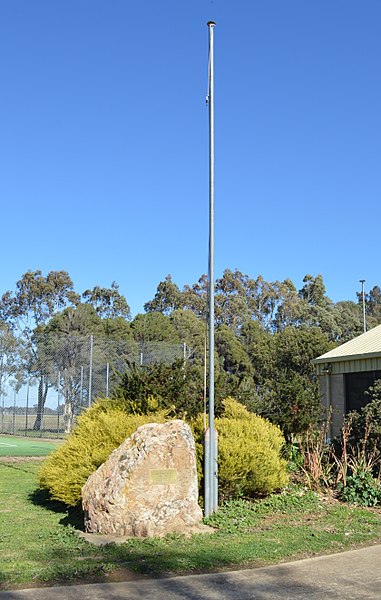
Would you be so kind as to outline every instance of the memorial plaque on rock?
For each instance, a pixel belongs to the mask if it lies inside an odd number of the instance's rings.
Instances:
[[[150,471],[150,481],[151,485],[167,485],[176,484],[178,479],[177,476],[177,469],[154,469]]]
[[[202,518],[202,512],[198,504],[198,488],[194,439],[189,426],[180,419],[163,424],[150,424],[139,427],[136,432],[111,454],[109,458],[88,480],[82,490],[82,501],[85,517],[85,527],[87,532],[121,536],[134,536],[141,537],[162,536],[172,532],[186,532],[199,524]]]

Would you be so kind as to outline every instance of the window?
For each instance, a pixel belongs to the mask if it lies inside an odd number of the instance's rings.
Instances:
[[[366,371],[368,372],[349,373],[345,375],[345,388],[346,410],[346,414],[354,410],[358,411],[369,402],[369,397],[365,393],[368,388],[374,384],[375,380],[381,379],[381,371]]]

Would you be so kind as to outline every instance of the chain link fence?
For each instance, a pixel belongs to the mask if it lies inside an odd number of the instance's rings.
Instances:
[[[71,429],[77,415],[97,398],[110,396],[120,379],[120,375],[133,366],[141,367],[157,363],[171,364],[176,360],[187,360],[189,351],[186,345],[166,342],[137,342],[133,340],[121,340],[92,336],[54,335],[38,336],[33,347],[21,359],[16,371],[14,368],[12,374],[7,373],[3,359],[0,353],[0,402],[0,431],[4,434],[47,437],[61,437]]]

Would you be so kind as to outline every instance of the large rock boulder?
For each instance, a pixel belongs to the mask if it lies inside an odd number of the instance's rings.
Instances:
[[[162,536],[172,532],[186,532],[201,522],[202,512],[198,504],[198,489],[194,440],[189,426],[180,419],[163,424],[150,424],[139,427],[136,432],[111,454],[109,458],[87,481],[82,490],[82,502],[85,515],[86,532],[120,536],[134,536],[141,537]]]

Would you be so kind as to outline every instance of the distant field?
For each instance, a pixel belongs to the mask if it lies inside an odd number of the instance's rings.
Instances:
[[[0,457],[10,456],[14,457],[43,456],[47,455],[57,447],[58,442],[51,440],[43,440],[32,438],[25,438],[14,436],[10,436],[0,435]]]
[[[21,435],[25,434],[29,436],[40,437],[57,437],[57,435],[62,436],[64,425],[64,420],[61,414],[59,421],[57,415],[44,415],[42,425],[41,431],[33,431],[33,425],[35,421],[35,415],[28,415],[28,419],[26,419],[26,415],[19,415],[5,414],[0,416],[0,434],[10,434]]]

